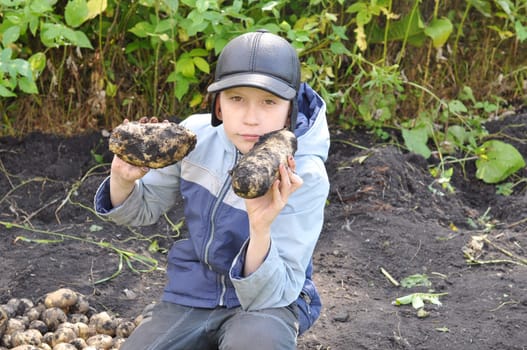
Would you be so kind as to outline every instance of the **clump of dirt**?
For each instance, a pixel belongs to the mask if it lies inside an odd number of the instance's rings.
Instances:
[[[511,196],[497,195],[495,187],[475,179],[475,165],[469,162],[455,168],[452,183],[455,193],[446,192],[429,173],[427,160],[393,146],[379,144],[367,133],[357,130],[347,133],[334,134],[327,167],[331,183],[324,228],[314,255],[315,280],[320,290],[324,307],[320,318],[313,328],[299,339],[299,349],[525,349],[527,335],[521,330],[527,327],[527,187],[521,180]],[[13,297],[35,299],[60,287],[67,287],[82,293],[96,309],[131,318],[139,315],[145,306],[158,300],[164,285],[165,254],[171,243],[185,235],[182,210],[177,209],[152,226],[140,228],[122,227],[102,220],[91,211],[93,194],[101,181],[107,176],[111,155],[107,149],[107,138],[95,133],[67,138],[36,134],[20,140],[0,138],[0,229],[4,238],[0,244],[0,254],[3,270],[0,274],[0,305]],[[527,160],[527,115],[518,115],[486,124],[490,136],[512,143]],[[393,305],[396,299],[416,292],[438,293],[440,305],[424,303],[424,316],[410,305]],[[407,288],[393,284],[413,274],[426,275],[431,285]],[[516,180],[527,179],[527,168],[516,174]]]

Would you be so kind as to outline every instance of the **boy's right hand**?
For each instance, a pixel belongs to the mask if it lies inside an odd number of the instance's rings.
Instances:
[[[111,166],[111,176],[117,177],[119,181],[124,183],[129,182],[133,183],[137,180],[143,177],[150,169],[146,167],[140,167],[132,165],[126,162],[120,158],[115,154]]]
[[[133,190],[135,186],[135,181],[143,177],[150,170],[147,168],[134,166],[124,161],[115,155],[111,164],[110,185],[110,199],[113,207],[117,207],[123,203]]]
[[[111,164],[110,183],[110,198],[113,206],[116,207],[123,203],[135,187],[135,181],[142,178],[149,170],[149,168],[135,166],[128,163],[123,160],[116,155],[115,154]],[[154,123],[159,121],[155,117],[148,119],[147,117],[143,117],[138,122],[145,123],[149,122]],[[124,125],[130,121],[126,119],[123,122]]]

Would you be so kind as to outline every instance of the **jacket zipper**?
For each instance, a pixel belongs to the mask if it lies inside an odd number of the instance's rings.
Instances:
[[[211,224],[211,233],[208,241],[205,248],[204,256],[205,262],[211,271],[212,269],[209,263],[209,250],[212,243],[214,239],[215,233],[215,229],[214,220],[218,208],[221,204],[223,200],[231,185],[231,179],[230,175],[229,175],[223,185],[216,200],[216,202],[213,208],[209,219]],[[220,278],[221,292],[219,303],[220,306],[224,306],[224,298],[226,291],[225,276],[222,275]],[[238,158],[238,150],[236,150],[234,161],[234,166],[237,162]]]

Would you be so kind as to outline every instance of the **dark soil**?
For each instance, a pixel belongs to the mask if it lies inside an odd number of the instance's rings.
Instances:
[[[314,256],[315,276],[324,304],[322,315],[314,327],[299,339],[299,349],[527,349],[527,185],[522,181],[510,196],[497,195],[495,186],[476,180],[474,162],[456,166],[452,180],[456,193],[447,193],[429,174],[427,161],[417,155],[405,153],[395,146],[377,143],[367,132],[355,132],[334,134],[327,167],[332,185],[326,213],[326,222]],[[165,252],[178,234],[176,225],[182,218],[182,211],[175,211],[152,227],[128,228],[103,221],[92,213],[92,197],[99,183],[107,174],[111,155],[107,150],[107,139],[98,133],[69,138],[34,134],[20,140],[8,138],[0,139],[0,234],[0,305],[13,297],[37,300],[46,293],[62,287],[69,287],[87,296],[93,308],[132,318],[140,314],[145,306],[158,300],[164,285]],[[486,124],[490,133],[514,145],[527,160],[527,115],[523,114]],[[443,305],[425,304],[426,317],[419,317],[411,305],[394,305],[395,299],[415,292],[448,293],[438,298]],[[398,281],[413,274],[427,274],[431,287],[397,288],[382,270]],[[488,264],[469,264],[463,252],[470,248],[474,257]],[[486,238],[482,247],[473,244],[473,237]],[[522,169],[514,179],[527,179],[527,169]],[[146,266],[134,257],[149,257]],[[102,156],[102,165],[96,162],[94,156]]]

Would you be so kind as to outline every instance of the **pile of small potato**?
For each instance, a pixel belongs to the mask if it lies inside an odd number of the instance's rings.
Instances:
[[[10,299],[6,304],[0,305],[0,350],[10,349],[15,350],[97,350],[118,349],[140,321],[140,316],[133,321],[114,317],[106,312],[96,312],[89,304],[85,296],[67,288],[62,288],[45,295],[40,302],[33,303],[30,299]]]

